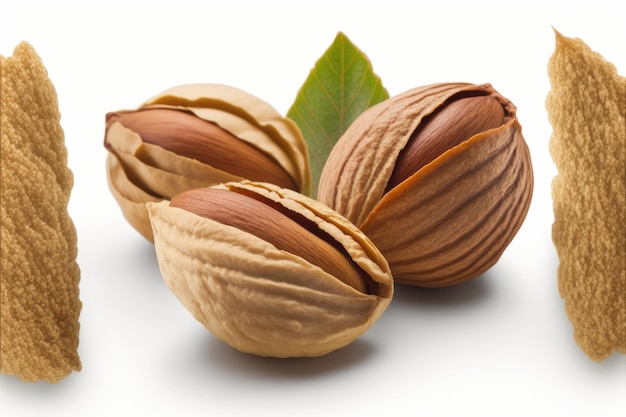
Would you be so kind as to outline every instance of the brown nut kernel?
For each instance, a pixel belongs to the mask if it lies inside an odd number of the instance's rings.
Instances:
[[[199,118],[192,113],[176,109],[168,109],[148,106],[135,111],[124,111],[107,114],[107,126],[117,122],[136,133],[147,143],[153,144],[181,156],[197,160],[218,169],[242,178],[254,178],[273,183],[285,188],[298,189],[298,185],[285,169],[269,156],[215,124]]]
[[[149,100],[136,110],[108,113],[104,144],[108,151],[107,168],[109,186],[126,219],[148,240],[152,240],[152,231],[144,203],[168,199],[186,190],[244,179],[272,182],[297,191],[308,192],[310,175],[306,145],[297,126],[262,100],[236,88],[217,84],[194,84],[175,87]]]
[[[386,257],[397,282],[429,287],[446,286],[466,281],[480,275],[495,264],[522,224],[532,198],[533,176],[529,152],[522,136],[514,105],[487,84],[443,83],[416,88],[382,102],[363,113],[342,136],[330,154],[320,179],[318,198],[357,225],[376,245]]]
[[[170,207],[177,207],[226,225],[232,226],[251,234],[272,244],[278,248],[298,255],[361,292],[366,291],[361,270],[340,250],[320,236],[319,229],[315,230],[315,225],[303,219],[291,219],[298,216],[256,194],[249,195],[224,189],[210,188],[202,188],[181,193],[171,200]],[[254,217],[251,223],[251,213]]]
[[[424,119],[422,124],[414,131],[406,146],[399,155],[386,188],[389,191],[446,151],[470,138],[474,135],[502,125],[505,117],[504,110],[498,100],[493,97],[485,95],[480,95],[461,98],[452,101]]]
[[[296,192],[269,184],[244,181],[189,191],[176,196],[171,202],[151,203],[147,205],[154,231],[156,252],[163,278],[171,290],[194,317],[218,338],[238,350],[263,356],[283,357],[320,356],[349,344],[367,330],[389,305],[393,292],[393,284],[389,268],[384,258],[367,237],[346,219],[322,204]]]

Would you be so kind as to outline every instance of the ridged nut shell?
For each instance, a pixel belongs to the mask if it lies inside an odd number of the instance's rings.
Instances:
[[[135,111],[154,109],[162,109],[179,111],[215,125],[249,145],[286,171],[293,181],[295,191],[307,193],[310,186],[310,172],[306,145],[299,129],[292,121],[284,117],[266,102],[248,93],[233,87],[219,84],[189,84],[175,87],[165,91],[147,101]],[[106,163],[107,177],[110,189],[128,222],[148,240],[153,241],[152,230],[145,204],[169,199],[175,195],[186,190],[245,179],[225,168],[217,168],[191,157],[183,156],[155,144],[144,141],[141,135],[125,126],[122,122],[111,119],[107,124],[105,136],[105,146],[109,152]],[[251,175],[246,179],[264,181]]]
[[[533,188],[533,173],[529,151],[521,132],[514,105],[487,84],[443,83],[416,88],[391,98],[367,110],[350,126],[331,152],[321,176],[318,199],[343,215],[358,226],[377,246],[389,263],[396,282],[428,287],[439,287],[460,283],[478,276],[496,263],[521,226],[529,207]],[[505,113],[504,124],[477,134],[449,149],[389,191],[387,186],[399,156],[415,131],[426,118],[456,99],[478,94],[494,96],[502,105]]]
[[[243,181],[214,187],[236,192],[257,194],[278,204],[313,222],[340,245],[366,274],[368,292],[359,291],[293,253],[278,249],[266,241],[239,229],[192,213],[179,207],[171,207],[169,201],[147,204],[154,232],[155,247],[162,276],[170,289],[195,318],[220,340],[241,351],[262,356],[281,357],[320,356],[349,344],[361,335],[379,318],[390,302],[393,292],[393,282],[387,261],[366,236],[346,219],[322,204],[291,190],[281,189],[273,185]],[[254,222],[254,213],[250,213],[250,222]]]

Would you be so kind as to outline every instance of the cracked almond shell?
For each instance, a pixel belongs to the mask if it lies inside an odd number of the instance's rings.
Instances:
[[[385,259],[368,238],[346,219],[324,205],[293,191],[267,184],[244,182],[217,186],[237,192],[256,193],[312,221],[341,245],[367,275],[369,293],[359,291],[318,267],[251,234],[170,205],[169,201],[147,204],[155,239],[155,247],[162,275],[169,288],[198,321],[220,340],[241,351],[263,356],[280,357],[320,356],[349,344],[361,335],[379,318],[390,302],[393,292],[393,280]],[[250,221],[254,223],[254,213],[250,214]]]
[[[533,188],[533,174],[529,151],[522,135],[513,104],[494,90],[489,84],[441,83],[412,89],[382,102],[366,111],[350,126],[331,151],[320,179],[318,199],[339,212],[359,227],[377,246],[389,263],[396,282],[427,287],[441,287],[460,283],[480,275],[496,263],[521,226],[529,207]],[[392,189],[386,189],[398,157],[422,121],[454,97],[464,97],[472,94],[488,94],[498,99],[506,112],[505,124],[478,134],[446,151]]]
[[[310,186],[310,172],[306,145],[298,128],[292,121],[284,117],[265,101],[234,87],[218,84],[187,84],[171,88],[146,101],[139,109],[154,108],[181,110],[218,126],[267,155],[289,173],[300,192],[307,193]],[[106,162],[107,180],[112,194],[119,205],[127,221],[149,241],[153,241],[152,230],[144,204],[169,199],[178,193],[191,189],[244,179],[223,169],[218,169],[192,158],[182,156],[156,145],[143,141],[140,135],[118,122],[114,122],[106,129],[105,142],[108,152]]]

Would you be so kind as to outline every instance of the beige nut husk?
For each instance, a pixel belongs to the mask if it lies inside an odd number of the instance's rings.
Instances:
[[[287,173],[296,191],[308,193],[310,185],[310,172],[306,145],[297,125],[280,114],[268,103],[248,93],[234,87],[220,84],[188,84],[169,89],[148,100],[136,110],[108,113],[104,145],[108,151],[106,166],[108,184],[127,221],[149,241],[153,240],[152,231],[145,203],[166,200],[185,190],[245,179],[264,181],[264,176],[255,176],[255,167],[248,167],[249,175],[243,176],[233,172],[227,167],[217,167],[192,157],[183,155],[144,140],[141,135],[124,125],[123,114],[156,109],[174,111],[182,116],[190,114],[215,126],[219,129],[241,141],[241,146],[251,147],[273,164]],[[199,142],[198,151],[207,152]],[[237,155],[238,149],[234,147],[230,155]],[[150,119],[146,117],[145,125],[150,123]]]
[[[551,88],[545,101],[548,118],[553,128],[549,143],[549,150],[558,172],[552,183],[554,222],[552,228],[552,237],[559,259],[557,274],[559,292],[565,303],[565,311],[572,325],[575,341],[591,359],[601,362],[615,352],[626,354],[626,77],[620,75],[613,64],[579,38],[570,38],[555,31],[555,48],[547,64]]]
[[[529,150],[522,136],[514,105],[498,93],[489,84],[443,83],[413,89],[384,101],[363,113],[342,136],[332,151],[321,176],[318,199],[336,210],[358,226],[377,246],[389,263],[396,282],[427,287],[439,287],[460,283],[478,276],[495,264],[520,227],[528,210],[533,190],[533,176]],[[475,94],[489,95],[500,102],[504,111],[504,123],[500,126],[475,134],[461,143],[448,149],[393,188],[387,188],[399,155],[423,120],[458,97],[464,97]]]
[[[78,248],[76,228],[67,208],[74,184],[74,175],[68,165],[68,155],[56,90],[41,59],[34,48],[28,42],[22,42],[15,47],[13,56],[0,56],[0,373],[14,375],[27,382],[42,380],[52,383],[57,383],[82,368],[79,352],[81,302],[80,295],[81,270],[77,262]],[[6,400],[3,404],[4,415],[13,414],[6,411]]]
[[[356,267],[365,272],[365,291],[358,290],[295,254],[282,250],[252,234],[170,205],[169,201],[147,204],[154,232],[156,253],[164,280],[170,289],[197,320],[219,339],[238,350],[262,356],[281,357],[313,357],[323,355],[347,345],[364,333],[380,316],[389,304],[393,293],[393,282],[387,262],[368,238],[346,219],[322,204],[293,191],[267,184],[244,181],[240,183],[229,183],[215,187],[240,193],[255,194],[297,214],[312,222],[349,254]],[[250,222],[255,222],[254,213],[250,213]]]

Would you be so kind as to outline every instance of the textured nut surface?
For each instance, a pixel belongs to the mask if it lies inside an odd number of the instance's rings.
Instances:
[[[79,318],[82,306],[79,296],[80,271],[77,262],[77,234],[67,209],[74,178],[68,166],[64,135],[61,125],[56,92],[38,55],[29,44],[22,42],[16,48],[12,57],[0,57],[0,183],[1,231],[0,240],[1,260],[0,285],[0,372],[15,375],[25,381],[45,380],[54,383],[83,368],[78,353],[80,323]]]
[[[181,148],[173,145],[162,136],[157,140],[144,140],[140,134],[124,125],[120,117],[123,111],[109,115],[105,137],[105,145],[109,152],[107,156],[107,175],[109,186],[127,221],[149,240],[152,240],[152,231],[144,203],[168,199],[185,190],[248,178],[253,180],[278,181],[275,176],[265,176],[267,164],[275,164],[269,171],[283,171],[297,191],[308,192],[310,176],[306,146],[299,130],[295,124],[282,116],[266,102],[234,87],[217,84],[189,84],[169,89],[144,103],[137,111],[166,111],[197,118],[205,126],[211,124],[213,134],[216,130],[224,133],[215,139],[227,139],[230,148],[214,155],[214,164],[190,156],[200,154],[199,146],[186,155],[178,153]],[[248,160],[243,170],[238,150],[243,150],[257,156]],[[198,132],[198,123],[188,129]],[[141,124],[144,129],[148,118],[144,118]],[[233,137],[240,142],[234,147]],[[167,144],[167,149],[160,145]]]
[[[503,107],[497,99],[488,95],[479,95],[460,98],[452,101],[422,120],[419,127],[412,134],[407,144],[400,153],[397,159],[391,176],[387,184],[386,191],[391,190],[413,174],[448,150],[460,144],[475,135],[500,126],[504,123],[505,116]]]
[[[516,107],[487,84],[446,83],[426,86],[410,90],[374,106],[362,114],[340,139],[330,155],[321,177],[318,198],[359,226],[386,257],[397,282],[432,287],[455,284],[476,277],[495,264],[522,224],[531,200],[533,185],[532,169],[529,152],[521,133],[521,128],[515,116]],[[489,95],[500,102],[505,115],[503,125],[476,134],[447,150],[394,187],[387,189],[399,156],[423,121],[451,101],[469,95]]]
[[[273,183],[285,188],[298,189],[298,185],[282,166],[269,156],[215,124],[197,117],[190,112],[171,108],[164,108],[147,106],[135,111],[125,111],[107,114],[107,126],[118,122],[128,129],[138,134],[144,142],[156,145],[177,155],[196,160],[217,169],[241,178],[257,178],[267,182]]]
[[[550,151],[558,172],[552,183],[554,218],[552,237],[559,257],[558,280],[560,294],[565,300],[565,310],[574,328],[575,341],[592,360],[601,361],[615,351],[626,353],[626,79],[618,75],[616,68],[599,54],[591,50],[582,40],[565,37],[557,32],[555,49],[548,66],[551,88],[547,98],[546,106],[553,131],[550,140]]]
[[[298,193],[268,184],[244,182],[217,186],[231,192],[254,193],[304,217],[337,242],[365,273],[368,291],[360,291],[299,256],[277,247],[255,235],[170,205],[168,201],[148,204],[155,237],[155,246],[162,274],[168,286],[186,308],[218,338],[239,350],[263,356],[285,357],[304,356],[319,356],[349,344],[367,330],[385,310],[392,297],[393,284],[387,263],[378,250],[354,225],[327,207]],[[250,221],[254,223],[254,214],[250,213]]]
[[[251,234],[273,245],[277,248],[299,256],[361,292],[367,291],[365,283],[367,279],[360,274],[360,268],[354,264],[343,248],[338,248],[335,241],[304,217],[255,193],[232,192],[231,190],[215,188],[203,188],[186,191],[176,196],[170,201],[170,207],[177,207],[225,225],[232,226]]]

